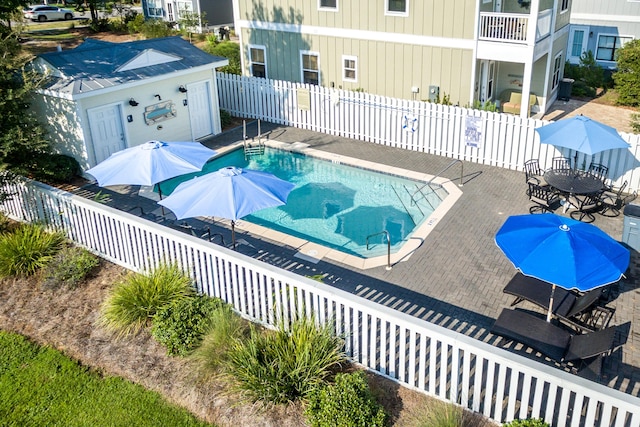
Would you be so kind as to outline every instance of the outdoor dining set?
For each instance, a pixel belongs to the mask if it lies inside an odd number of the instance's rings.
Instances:
[[[527,194],[533,203],[529,215],[517,215],[509,217],[495,235],[496,244],[513,264],[517,272],[505,286],[503,292],[514,297],[511,307],[503,309],[491,328],[490,332],[511,342],[522,344],[572,372],[591,379],[601,379],[604,357],[610,354],[621,341],[618,336],[619,327],[610,325],[616,309],[609,304],[613,298],[611,287],[623,278],[630,262],[630,250],[593,224],[595,212],[608,216],[617,216],[624,205],[636,197],[636,193],[624,194],[628,182],[616,188],[609,182],[607,166],[592,161],[588,167],[579,168],[577,162],[578,152],[592,156],[598,152],[630,147],[614,129],[582,116],[578,116],[537,128],[541,142],[576,151],[575,158],[560,156],[552,158],[552,167],[543,171],[538,160],[530,160],[525,163]],[[570,218],[551,212],[561,203],[565,214],[571,208]],[[535,310],[523,310],[520,303],[528,303]]]

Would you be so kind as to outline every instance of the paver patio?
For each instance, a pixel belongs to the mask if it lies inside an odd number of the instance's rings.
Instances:
[[[546,363],[552,363],[490,334],[488,330],[502,309],[510,305],[512,298],[501,291],[515,273],[514,267],[493,242],[496,232],[508,216],[527,213],[530,203],[525,193],[524,173],[464,161],[463,195],[444,218],[437,218],[437,225],[424,242],[409,259],[395,265],[389,272],[382,267],[366,270],[355,270],[347,266],[321,261],[317,264],[295,257],[296,250],[240,233],[239,238],[248,244],[239,245],[239,252],[304,275],[322,275],[326,283],[404,312],[489,343],[506,347]],[[617,309],[611,325],[623,325],[616,341],[619,345],[606,362],[603,383],[636,396],[640,395],[640,352],[635,350],[640,343],[640,291],[637,284],[640,263],[638,253],[632,250],[632,262],[627,277],[612,289],[613,302],[608,303]],[[430,174],[436,174],[450,164],[452,159],[377,145],[263,122],[262,130],[270,139],[288,143],[304,142],[316,149]],[[111,194],[114,206],[124,210],[141,205],[146,211],[157,208],[154,203],[126,192],[127,188],[116,191],[88,185],[77,191],[83,195],[90,196],[98,191]],[[617,240],[622,238],[623,216],[608,218],[597,215],[595,224]],[[242,140],[242,129],[235,129],[205,141],[205,145],[215,149]],[[460,179],[459,165],[455,165],[441,176],[454,180]],[[230,231],[214,223],[209,225],[212,232],[224,234],[226,242],[230,241]],[[255,121],[247,126],[248,135],[256,135]]]

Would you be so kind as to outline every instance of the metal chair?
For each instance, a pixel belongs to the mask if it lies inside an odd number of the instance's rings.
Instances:
[[[625,181],[619,188],[611,188],[602,193],[600,198],[602,206],[602,210],[598,212],[603,216],[612,217],[619,216],[620,212],[625,205],[636,199],[637,195],[635,191],[630,194],[624,195],[623,192],[629,182]]]
[[[569,158],[565,157],[554,157],[552,160],[553,169],[556,170],[567,170],[572,169],[571,165],[571,161]]]
[[[608,167],[598,163],[592,163],[589,167],[588,172],[592,175],[597,177],[605,183],[608,173]]]
[[[572,195],[569,200],[572,205],[577,209],[570,214],[571,218],[590,223],[595,221],[595,216],[592,214],[601,208],[600,195],[602,193],[594,193],[580,196]]]
[[[543,177],[544,171],[540,168],[538,159],[527,160],[524,164],[525,170],[526,180],[527,184],[531,183],[539,185],[544,186],[548,185]]]
[[[555,189],[553,189],[549,186],[543,186],[533,183],[528,183],[529,188],[528,192],[529,198],[535,205],[529,208],[530,213],[534,213],[538,212],[541,213],[550,212],[553,210],[552,206],[559,201],[559,196]]]

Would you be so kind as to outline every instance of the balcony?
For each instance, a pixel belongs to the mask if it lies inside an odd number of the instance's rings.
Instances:
[[[528,44],[527,36],[531,18],[530,15],[509,13],[499,13],[481,12],[480,17],[479,40],[521,44]],[[547,36],[551,33],[551,25],[552,9],[547,9],[539,12],[536,24],[536,42]]]

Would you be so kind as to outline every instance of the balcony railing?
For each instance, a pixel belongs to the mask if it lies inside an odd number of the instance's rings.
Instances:
[[[479,39],[484,40],[517,43],[525,44],[527,41],[527,30],[529,23],[529,15],[502,13],[490,13],[482,12],[480,18],[480,30]]]

